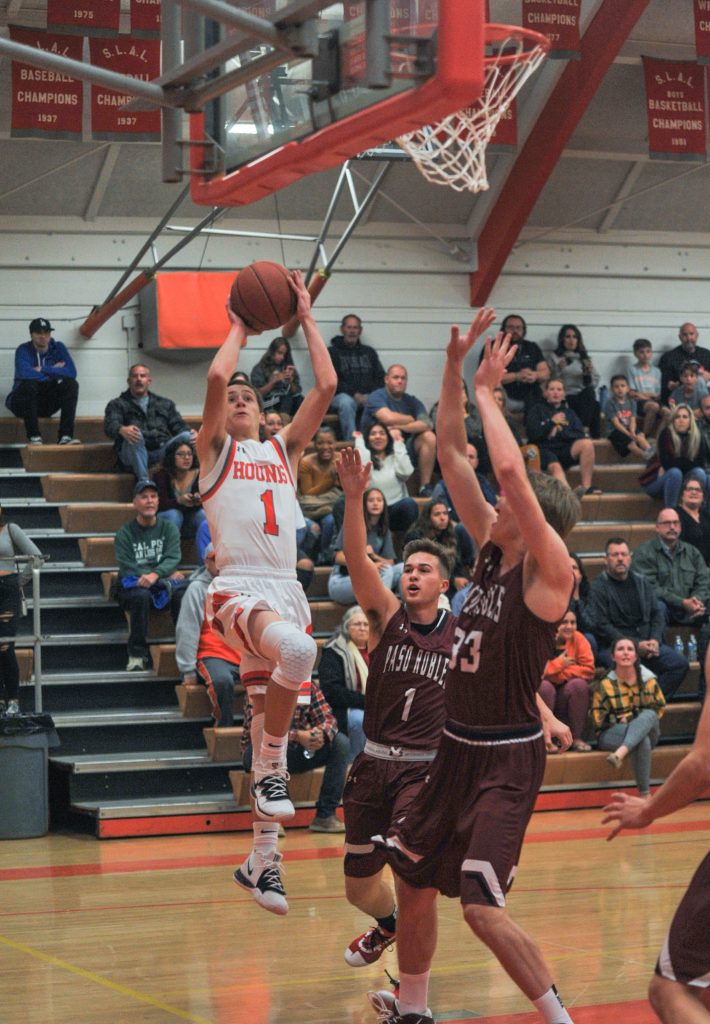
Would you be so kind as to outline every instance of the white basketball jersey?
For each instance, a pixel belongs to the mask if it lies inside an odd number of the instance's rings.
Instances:
[[[296,528],[302,521],[290,465],[282,438],[278,435],[264,442],[253,440],[236,441],[228,435],[216,464],[210,472],[199,480],[199,486],[220,573],[232,575],[240,569],[263,569],[266,579],[270,568],[295,572],[296,560]]]

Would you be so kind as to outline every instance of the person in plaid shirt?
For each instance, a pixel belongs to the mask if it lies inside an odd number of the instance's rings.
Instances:
[[[300,774],[324,766],[325,770],[320,792],[316,804],[316,815],[309,827],[314,832],[339,833],[344,831],[344,825],[336,815],[336,809],[341,801],[350,754],[350,744],[347,736],[339,731],[334,715],[319,686],[311,682],[311,699],[309,705],[298,705],[288,734],[287,769],[290,774]],[[252,754],[250,731],[253,712],[251,703],[246,704],[244,717],[242,742],[244,771],[251,772]]]

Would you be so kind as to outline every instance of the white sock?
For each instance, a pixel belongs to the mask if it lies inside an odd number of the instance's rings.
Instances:
[[[403,1016],[409,1013],[425,1013],[427,1009],[428,987],[430,970],[420,974],[408,974],[400,973],[400,994],[397,1001],[399,1009],[399,1013]]]
[[[250,730],[250,740],[252,751],[252,764],[255,764],[259,757],[261,750],[263,741],[264,721],[264,712],[253,715]]]
[[[254,764],[255,777],[260,778],[274,770],[286,768],[286,755],[288,740],[288,734],[281,736],[273,736],[264,730],[259,754]]]
[[[253,821],[252,825],[254,838],[254,853],[261,858],[265,859],[277,850],[278,834],[278,823]]]
[[[554,984],[544,995],[533,1001],[540,1014],[542,1020],[547,1024],[573,1024],[572,1018],[568,1014],[560,998]]]

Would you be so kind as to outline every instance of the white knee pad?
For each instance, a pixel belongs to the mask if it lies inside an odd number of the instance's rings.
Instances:
[[[264,654],[277,664],[272,677],[276,683],[288,689],[297,690],[302,682],[310,680],[317,654],[317,645],[313,639],[293,624],[282,621],[271,623],[263,632],[259,646]]]

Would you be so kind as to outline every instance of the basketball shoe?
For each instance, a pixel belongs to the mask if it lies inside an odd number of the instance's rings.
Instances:
[[[234,871],[233,877],[236,883],[251,893],[256,902],[267,911],[282,916],[288,913],[288,905],[281,877],[281,869],[282,854],[277,851],[264,858],[252,851],[242,865]]]
[[[287,783],[290,774],[284,769],[274,771],[252,782],[251,789],[251,794],[254,799],[257,816],[265,820],[287,820],[295,816],[295,809],[289,797]]]
[[[388,947],[396,941],[396,933],[388,933],[377,926],[373,926],[352,941],[343,954],[345,959],[351,967],[360,967],[369,965],[377,961]]]
[[[431,1011],[428,1007],[424,1014],[418,1013],[400,1014],[399,1005],[393,993],[388,991],[368,991],[368,998],[371,1005],[377,1014],[378,1020],[385,1024],[432,1024],[434,1018]]]

